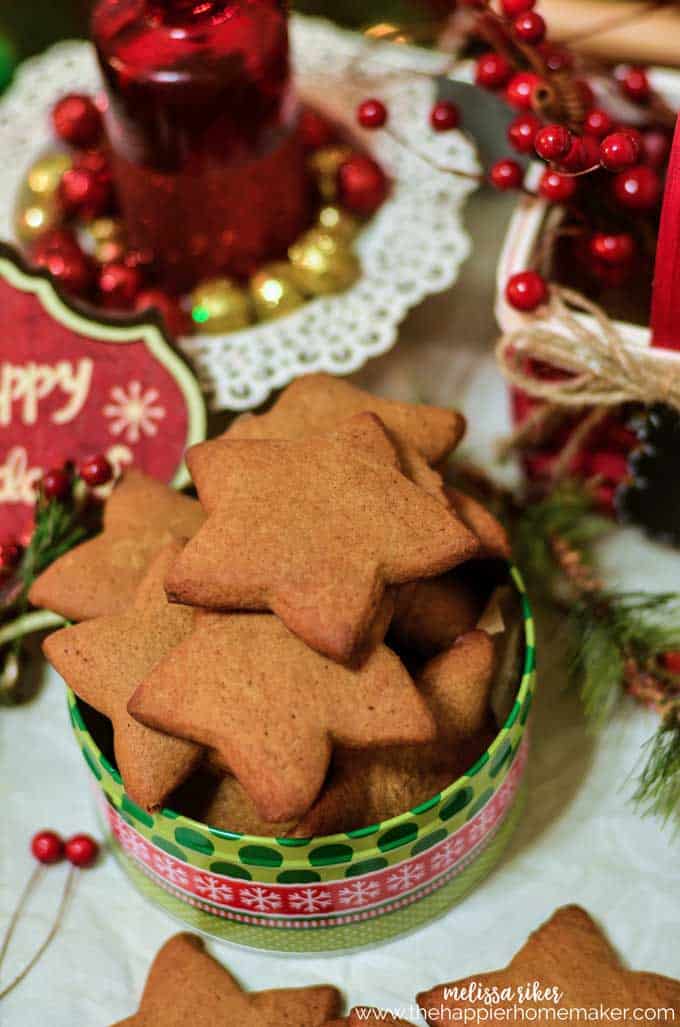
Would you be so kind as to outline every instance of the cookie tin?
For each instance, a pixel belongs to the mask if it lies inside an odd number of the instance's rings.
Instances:
[[[263,838],[222,831],[165,808],[153,815],[137,807],[126,794],[119,774],[95,742],[77,699],[69,690],[68,701],[75,736],[90,771],[100,815],[114,853],[128,877],[147,898],[192,928],[214,937],[256,949],[296,953],[347,950],[385,941],[436,918],[479,884],[499,860],[521,816],[529,744],[528,726],[535,685],[535,639],[533,619],[520,574],[513,568],[512,579],[520,597],[523,625],[523,668],[510,713],[487,751],[464,775],[429,800],[388,821],[355,831],[310,839]]]

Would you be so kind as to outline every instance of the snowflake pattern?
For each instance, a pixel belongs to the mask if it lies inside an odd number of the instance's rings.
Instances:
[[[376,880],[366,881],[358,880],[340,889],[339,896],[339,901],[342,906],[358,906],[367,904],[376,900],[381,895],[381,889],[379,884]]]
[[[387,886],[388,890],[392,892],[400,892],[408,890],[412,888],[422,880],[425,870],[422,864],[404,864],[388,877]]]
[[[246,888],[241,891],[241,900],[243,904],[259,912],[265,913],[281,909],[282,901],[280,897],[276,892],[266,888],[258,886]]]
[[[112,435],[123,439],[129,444],[137,444],[143,436],[152,437],[158,434],[158,423],[166,417],[166,409],[158,404],[159,392],[154,387],[144,391],[140,381],[133,380],[125,387],[119,385],[112,387],[109,394],[112,401],[103,407],[103,415],[110,420],[109,430]]]
[[[117,834],[120,842],[126,853],[130,856],[144,863],[148,862],[150,850],[147,841],[133,829],[122,821],[119,822]]]
[[[181,887],[186,887],[189,882],[188,874],[182,866],[166,854],[155,852],[152,859],[153,867],[157,873],[166,880]]]
[[[451,837],[433,854],[431,861],[431,867],[434,872],[440,872],[449,869],[458,859],[464,855],[466,848],[465,839],[462,837]]]
[[[228,904],[233,900],[234,894],[232,887],[219,879],[207,874],[195,874],[193,880],[193,890],[202,897],[216,904]]]
[[[332,897],[330,892],[319,889],[310,888],[303,892],[294,892],[289,897],[289,903],[291,908],[299,912],[314,913],[319,912],[332,906]]]
[[[495,825],[496,821],[496,814],[494,809],[487,807],[483,811],[472,825],[471,832],[471,836],[475,844],[481,841]]]

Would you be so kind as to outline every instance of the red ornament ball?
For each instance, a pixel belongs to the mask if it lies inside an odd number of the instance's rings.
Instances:
[[[48,865],[56,863],[60,861],[64,854],[64,844],[59,835],[50,830],[43,830],[34,835],[31,841],[31,851],[36,860],[43,864]]]
[[[647,102],[651,95],[651,88],[647,74],[644,68],[638,67],[630,67],[624,73],[620,79],[620,86],[623,93],[626,97],[636,103],[642,104]]]
[[[535,0],[501,0],[501,8],[504,15],[509,18],[515,18],[531,10],[535,5]]]
[[[527,110],[531,109],[534,92],[537,86],[541,84],[542,80],[539,76],[532,72],[521,71],[513,75],[508,84],[505,93],[505,98],[509,105],[518,110]]]
[[[481,55],[477,60],[475,68],[475,80],[477,85],[492,90],[499,89],[507,83],[512,73],[512,67],[508,60],[502,55],[493,51],[489,51]]]
[[[298,130],[300,139],[306,149],[313,150],[326,146],[335,141],[337,134],[335,129],[331,122],[311,108],[305,108],[300,115]]]
[[[489,172],[489,179],[494,188],[500,191],[508,191],[520,188],[523,182],[524,173],[521,167],[516,161],[509,159],[503,159],[496,162],[491,168]]]
[[[387,123],[388,113],[385,104],[379,99],[372,98],[364,100],[360,103],[357,109],[357,119],[360,126],[366,129],[375,129],[383,127]]]
[[[70,473],[67,469],[62,467],[50,469],[43,475],[42,482],[42,492],[45,498],[49,501],[55,500],[62,501],[69,497],[71,491],[72,481]]]
[[[514,274],[508,280],[505,291],[505,295],[508,302],[513,308],[523,312],[531,312],[544,303],[548,295],[547,285],[543,277],[536,271],[529,270]]]
[[[430,113],[430,122],[431,126],[435,131],[442,132],[449,131],[457,128],[461,120],[459,107],[454,103],[446,100],[441,100],[434,105]]]
[[[515,150],[521,153],[533,153],[536,135],[541,126],[539,119],[533,114],[527,113],[520,115],[513,121],[508,130],[508,139]]]
[[[546,23],[543,17],[536,11],[530,10],[516,18],[513,24],[514,30],[518,37],[524,42],[532,44],[536,44],[542,42],[546,34]]]
[[[640,147],[636,137],[628,131],[623,130],[609,134],[603,139],[600,145],[600,159],[602,166],[611,171],[620,171],[632,165],[638,160]]]
[[[59,188],[59,199],[67,216],[80,218],[85,221],[89,221],[104,214],[107,210],[110,204],[112,196],[111,183],[107,177],[98,172],[83,166],[74,166],[63,173]]]
[[[636,165],[616,175],[613,185],[614,195],[620,205],[635,210],[649,210],[657,204],[661,193],[661,181],[656,171],[647,165]]]
[[[160,289],[145,289],[140,292],[136,298],[134,306],[137,312],[156,310],[161,316],[170,334],[176,338],[189,333],[191,328],[190,319],[175,298]]]
[[[563,175],[556,171],[548,170],[541,177],[538,187],[538,192],[543,198],[555,203],[564,203],[570,200],[573,196],[577,189],[577,182],[575,178],[567,175]]]
[[[102,266],[99,277],[99,288],[100,302],[105,309],[118,310],[126,310],[132,308],[143,285],[143,275],[138,268],[129,266],[121,261],[113,261]]]
[[[52,123],[57,136],[64,142],[77,147],[87,147],[95,145],[101,137],[102,131],[102,122],[101,113],[92,98],[86,95],[73,93],[65,96],[57,102],[52,111]]]
[[[80,249],[75,238],[66,233],[51,234],[39,242],[32,252],[32,263],[48,271],[57,285],[70,295],[85,299],[90,293],[94,279],[94,265],[90,258]]]
[[[65,844],[65,854],[67,859],[75,866],[81,868],[87,868],[94,864],[99,854],[99,845],[94,839],[85,834],[72,836]]]
[[[537,133],[535,139],[535,149],[537,154],[546,161],[555,161],[563,157],[569,152],[572,142],[572,135],[567,127],[559,124],[550,124],[541,128]]]
[[[630,262],[635,252],[635,243],[633,237],[628,233],[606,233],[602,232],[593,234],[590,240],[589,249],[593,258],[603,262],[608,265],[620,265]]]
[[[340,203],[350,212],[366,217],[375,213],[385,200],[389,189],[389,182],[383,170],[377,162],[363,154],[354,154],[340,166],[338,173],[338,187]]]
[[[111,481],[113,474],[113,470],[112,466],[106,457],[102,453],[89,458],[80,465],[79,472],[80,476],[87,486],[91,488],[95,488],[106,484]]]
[[[600,139],[611,133],[614,127],[614,122],[610,115],[604,110],[596,108],[590,111],[586,116],[583,127],[584,131]]]

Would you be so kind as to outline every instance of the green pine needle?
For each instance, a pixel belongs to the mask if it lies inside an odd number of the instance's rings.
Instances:
[[[632,799],[644,814],[659,816],[666,822],[672,819],[676,821],[676,825],[680,830],[680,708],[676,708],[666,719],[655,735],[644,747],[648,752],[646,764],[639,778],[637,788]]]

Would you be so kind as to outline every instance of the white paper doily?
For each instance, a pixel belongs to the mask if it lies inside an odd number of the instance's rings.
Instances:
[[[307,101],[345,125],[391,174],[395,183],[390,197],[356,242],[364,274],[346,293],[314,300],[287,317],[224,335],[199,335],[181,339],[179,344],[195,369],[214,409],[243,410],[259,406],[269,394],[301,374],[324,369],[335,374],[352,374],[370,358],[390,350],[404,315],[427,295],[451,286],[471,246],[461,220],[462,207],[475,182],[436,169],[449,166],[474,174],[478,169],[473,144],[459,131],[437,134],[428,127],[434,87],[427,75],[441,67],[442,57],[406,48],[377,45],[323,21],[297,17],[292,19],[292,44],[299,94]],[[57,97],[69,91],[97,91],[102,85],[92,46],[84,42],[66,42],[25,63],[0,108],[0,238],[13,240],[13,205],[27,169],[49,140],[49,113]],[[391,122],[409,145],[402,145],[388,134],[356,131],[354,113],[358,100],[376,92],[389,104]]]

